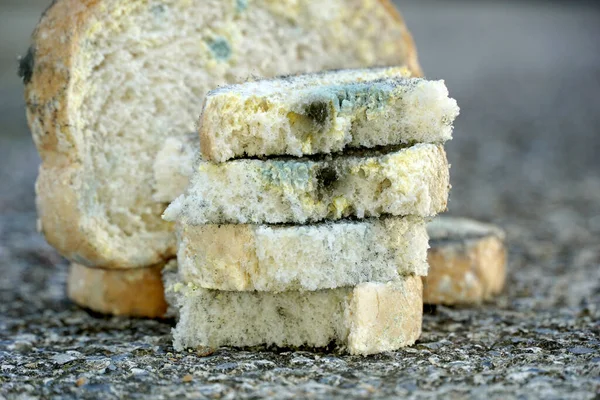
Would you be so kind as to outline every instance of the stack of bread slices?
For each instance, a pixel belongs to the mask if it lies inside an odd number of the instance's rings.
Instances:
[[[178,246],[178,270],[176,276],[167,276],[167,290],[173,292],[180,319],[174,333],[176,349],[206,347],[267,345],[324,347],[332,342],[352,354],[369,354],[396,349],[413,343],[420,336],[423,299],[421,277],[427,275],[427,220],[446,209],[449,189],[449,167],[442,143],[451,138],[453,122],[459,110],[443,82],[412,78],[406,67],[335,71],[278,78],[223,87],[207,93],[200,122],[201,154],[194,166],[188,189],[165,210],[164,219],[177,222]]]

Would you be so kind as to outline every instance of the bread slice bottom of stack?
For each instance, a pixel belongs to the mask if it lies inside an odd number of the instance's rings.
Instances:
[[[427,274],[427,220],[446,209],[449,186],[449,167],[442,144],[451,137],[452,123],[459,110],[442,83],[407,77],[404,68],[337,71],[245,83],[208,92],[200,121],[201,157],[195,165],[186,193],[171,203],[163,218],[177,222],[178,246],[178,273],[167,275],[167,291],[180,316],[174,332],[175,349],[228,346],[324,347],[333,343],[348,353],[365,355],[392,350],[414,343],[421,334],[423,294],[421,277]]]

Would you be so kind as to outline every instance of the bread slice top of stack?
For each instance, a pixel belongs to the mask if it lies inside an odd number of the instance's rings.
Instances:
[[[443,81],[431,81],[411,78],[409,69],[401,67],[358,70],[344,70],[294,76],[248,83],[215,89],[207,94],[202,115],[199,122],[203,158],[210,161],[221,162],[231,158],[250,156],[292,155],[299,156],[343,151],[347,148],[386,146],[404,143],[443,143],[451,138],[453,121],[459,110],[455,100],[449,97]]]
[[[29,124],[42,161],[36,188],[38,210],[42,230],[49,242],[70,260],[90,267],[131,268],[160,264],[175,256],[176,246],[173,224],[160,218],[168,203],[154,181],[156,156],[173,139],[179,139],[193,131],[206,92],[220,85],[244,81],[250,76],[266,77],[339,68],[355,68],[406,64],[413,75],[421,74],[412,39],[400,15],[388,0],[331,0],[324,3],[311,0],[247,1],[223,0],[158,1],[98,0],[57,0],[46,12],[34,34],[32,46],[21,64]]]

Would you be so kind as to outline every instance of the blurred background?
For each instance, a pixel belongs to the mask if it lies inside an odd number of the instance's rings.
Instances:
[[[592,3],[577,1],[500,1],[420,0],[416,1],[396,1],[416,41],[422,65],[428,77],[445,79],[451,94],[461,107],[461,114],[456,122],[454,139],[448,146],[453,186],[450,205],[450,214],[469,216],[498,223],[508,229],[513,239],[512,252],[521,254],[525,251],[520,237],[532,237],[574,258],[586,245],[590,246],[581,271],[599,270],[600,251],[595,243],[600,235],[600,9]],[[6,222],[0,224],[0,261],[26,238],[35,241],[53,264],[65,265],[40,238],[32,236],[35,224],[33,187],[39,160],[26,125],[21,83],[16,73],[18,56],[26,51],[31,33],[41,13],[50,4],[49,0],[0,0],[0,183],[0,213]],[[574,273],[561,257],[540,266],[559,275]],[[527,265],[527,257],[521,264],[513,257],[513,273]],[[2,286],[12,285],[5,274]],[[23,236],[15,236],[15,230],[23,230]]]

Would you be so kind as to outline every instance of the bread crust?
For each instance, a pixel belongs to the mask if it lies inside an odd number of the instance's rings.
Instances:
[[[100,313],[121,316],[156,318],[164,317],[167,311],[167,304],[164,297],[164,288],[162,278],[162,265],[150,267],[125,270],[112,270],[96,268],[90,268],[73,262],[70,267],[68,276],[67,287],[68,297],[75,303],[80,306]]]
[[[83,146],[85,139],[78,129],[79,122],[73,112],[81,106],[82,98],[77,89],[82,83],[83,74],[75,64],[81,39],[91,25],[105,15],[116,1],[110,0],[59,0],[54,2],[44,14],[33,34],[33,44],[21,69],[25,85],[25,96],[28,122],[36,145],[42,160],[42,165],[36,186],[38,196],[37,207],[42,229],[49,243],[68,259],[92,267],[121,269],[141,267],[165,262],[175,251],[174,246],[165,245],[163,250],[149,251],[142,253],[119,251],[110,242],[111,238],[99,235],[96,231],[98,225],[94,218],[85,214],[82,204],[91,199],[83,198],[81,188],[86,186]],[[402,46],[406,48],[407,63],[415,75],[421,75],[412,37],[404,25],[402,17],[389,0],[380,0],[382,5],[392,14],[404,33]]]
[[[404,44],[407,54],[406,65],[415,77],[421,77],[424,75],[419,62],[417,48],[413,38],[400,12],[392,2],[391,0],[379,0],[385,9],[397,20],[403,31]]]
[[[78,72],[73,64],[74,56],[78,52],[79,38],[85,27],[97,11],[101,0],[61,0],[53,2],[43,15],[33,34],[33,44],[29,52],[32,56],[31,75],[24,77],[27,118],[34,141],[42,160],[36,185],[36,203],[42,231],[49,243],[68,259],[90,266],[101,266],[105,268],[118,268],[124,260],[117,255],[106,256],[98,248],[98,244],[92,241],[94,226],[83,215],[79,206],[83,175],[83,166],[75,132],[76,128],[69,114],[69,109],[79,100],[75,92],[79,79]]]
[[[435,233],[431,233],[430,248],[428,254],[428,260],[430,268],[428,276],[423,278],[424,284],[424,304],[459,305],[473,305],[489,300],[502,291],[506,278],[506,248],[504,242],[504,234],[498,227],[467,220],[468,224],[476,224],[481,230],[476,233],[469,233],[462,224],[465,220],[446,217],[438,217],[449,224],[450,228],[442,237],[435,237]]]

